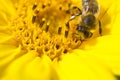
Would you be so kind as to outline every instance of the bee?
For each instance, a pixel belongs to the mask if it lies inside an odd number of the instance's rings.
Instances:
[[[92,34],[91,30],[95,29],[97,24],[99,24],[99,34],[102,35],[102,31],[101,24],[100,20],[98,20],[98,16],[95,16],[99,14],[100,8],[98,2],[95,0],[82,0],[82,11],[77,7],[73,7],[73,9],[78,9],[79,12],[71,16],[68,22],[67,21],[67,25],[69,25],[69,23],[72,19],[73,20],[78,16],[80,16],[80,20],[76,26],[77,26],[76,29],[77,31],[82,33],[83,34],[85,39],[88,38],[92,37],[93,33]]]

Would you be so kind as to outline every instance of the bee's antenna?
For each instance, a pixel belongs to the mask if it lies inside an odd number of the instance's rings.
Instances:
[[[102,16],[100,16],[102,17],[98,19],[102,19],[109,9],[111,7],[108,7],[104,12]]]
[[[108,7],[105,11],[101,17],[100,19],[99,17],[99,32],[100,36],[102,36],[102,32],[101,21],[100,21],[104,16],[106,14],[110,7]]]

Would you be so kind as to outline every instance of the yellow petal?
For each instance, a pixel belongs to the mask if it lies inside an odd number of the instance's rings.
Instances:
[[[0,52],[1,50],[0,55],[0,76],[4,75],[3,74],[4,69],[15,59],[19,56],[20,56],[19,52],[20,54],[20,47],[17,47],[9,45],[0,45]]]
[[[6,13],[0,12],[0,25],[4,26],[8,24],[7,20],[7,16],[4,14]]]
[[[100,5],[100,9],[101,7],[100,11],[101,11],[100,15],[100,19],[102,27],[103,33],[101,34],[105,35],[108,34],[106,35],[111,34],[116,34],[114,35],[119,34],[120,34],[119,28],[120,29],[119,27],[120,23],[119,25],[120,13],[120,5],[119,7],[120,0],[115,0],[117,1],[111,0],[107,1],[107,0],[106,1],[102,2],[104,1],[99,1]]]
[[[50,60],[46,58],[49,58],[45,56],[44,55],[42,59],[39,57],[37,57],[27,64],[22,70],[23,70],[21,78],[21,80],[49,80],[51,76],[52,72],[51,74]]]
[[[0,43],[2,43],[12,38],[14,36],[8,35],[10,34],[0,33]]]
[[[30,52],[25,54],[21,57],[20,57],[15,60],[8,66],[4,72],[5,75],[2,77],[2,80],[10,80],[8,79],[15,80],[50,80],[50,78],[52,78],[52,80],[54,76],[51,74],[54,74],[52,70],[51,72],[50,62],[51,62],[49,58],[46,56],[41,57],[43,58],[37,57],[36,52],[32,51],[34,52]],[[53,77],[51,77],[52,75]]]
[[[107,68],[105,68],[105,66],[101,64],[94,58],[93,59],[90,57],[85,55],[81,55],[80,52],[77,56],[76,53],[72,54],[71,54],[64,56],[63,55],[62,61],[61,61],[58,63],[53,64],[55,65],[55,69],[56,69],[60,78],[60,80],[115,80],[115,78]]]
[[[8,17],[12,16],[16,14],[15,11],[15,10],[11,1],[12,0],[0,0],[0,11],[4,12]],[[1,15],[0,14],[0,16],[1,16]]]
[[[19,48],[14,47],[16,46],[8,45],[0,45],[0,60],[3,58],[5,58],[5,56],[12,55],[14,52],[15,51],[19,52]]]
[[[119,74],[120,76],[120,63],[119,65],[120,61],[120,52],[119,48],[120,50],[119,44],[120,46],[120,38],[118,37],[119,35],[114,36],[112,35],[108,36],[105,36],[94,39],[90,40],[92,41],[87,41],[84,43],[83,43],[81,47],[83,48],[83,46],[85,50],[81,51],[83,50],[75,51],[77,52],[88,55],[94,56],[104,63],[106,65],[112,69],[112,70],[115,74]]]
[[[21,72],[23,72],[23,70],[26,64],[33,60],[36,56],[36,54],[32,53],[27,53],[22,56],[17,55],[19,56],[13,56],[16,57],[14,60],[13,59],[11,63],[10,61],[9,67],[8,65],[2,73],[1,79],[4,80],[10,80],[8,79],[15,80],[21,80],[19,79],[23,80],[21,79],[22,77],[20,76],[22,76]]]

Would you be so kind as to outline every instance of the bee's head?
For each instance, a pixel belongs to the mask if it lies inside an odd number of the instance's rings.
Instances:
[[[88,15],[82,16],[82,23],[88,27],[89,29],[94,28],[96,23],[96,19],[94,15],[90,14]]]

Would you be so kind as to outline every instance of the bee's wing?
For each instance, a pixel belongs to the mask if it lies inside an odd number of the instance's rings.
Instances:
[[[89,1],[82,0],[83,2],[82,3],[83,15],[88,14],[86,13],[99,14],[100,8],[100,6],[96,0],[89,0],[91,1],[87,0]]]

